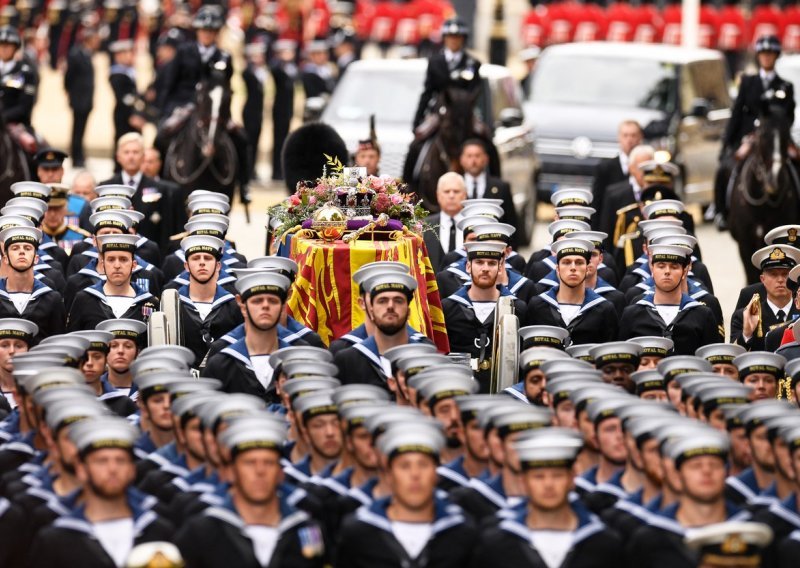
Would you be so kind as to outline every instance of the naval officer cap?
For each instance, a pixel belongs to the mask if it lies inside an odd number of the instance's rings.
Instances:
[[[477,392],[479,384],[474,379],[452,374],[444,374],[437,380],[424,383],[420,388],[419,393],[431,410],[441,401],[459,396],[469,395]]]
[[[19,318],[0,318],[0,339],[18,339],[30,345],[34,337],[38,334],[39,330],[38,326],[31,321]]]
[[[754,351],[741,354],[734,358],[732,364],[738,369],[740,380],[744,380],[749,375],[757,373],[763,373],[771,375],[777,379],[783,378],[783,371],[786,364],[786,358],[781,355],[775,353],[760,351]]]
[[[600,344],[591,349],[590,354],[594,360],[595,366],[599,369],[606,365],[613,364],[631,364],[634,368],[638,367],[642,352],[642,347],[637,343],[630,341],[617,341]]]
[[[501,261],[504,257],[506,252],[506,245],[504,242],[490,241],[474,241],[463,244],[466,251],[468,260],[472,261],[480,259],[484,259]]]
[[[762,565],[762,552],[771,544],[774,535],[772,529],[764,523],[739,521],[727,521],[692,529],[683,540],[690,550],[695,551],[699,558],[698,566],[723,566],[754,567]]]
[[[229,450],[232,459],[245,452],[253,450],[272,450],[280,454],[286,441],[287,433],[274,428],[257,428],[245,422],[234,422],[220,435],[219,442],[221,446]]]
[[[102,229],[116,229],[123,233],[127,233],[133,224],[132,219],[121,210],[106,210],[93,213],[89,218],[95,233]]]
[[[579,256],[583,258],[588,262],[594,249],[594,244],[590,241],[574,238],[566,239],[566,238],[552,243],[550,250],[555,255],[558,261],[569,256]]]
[[[307,360],[327,362],[329,363],[333,361],[333,356],[330,351],[322,348],[308,345],[296,345],[282,348],[272,353],[269,358],[269,365],[274,369],[281,365],[291,361]]]
[[[384,388],[374,385],[360,383],[343,385],[335,389],[331,395],[334,403],[339,407],[340,411],[351,405],[365,403],[371,403],[389,401],[390,397],[388,393]]]
[[[42,183],[31,181],[22,181],[11,184],[10,189],[15,197],[20,197],[38,199],[46,203],[52,191],[51,187]]]
[[[247,269],[260,269],[268,271],[275,271],[285,276],[293,281],[298,272],[298,264],[292,259],[280,256],[263,256],[255,258],[249,260],[247,264]]]
[[[11,246],[18,243],[27,244],[37,248],[42,239],[42,232],[38,229],[31,227],[18,226],[7,228],[0,232],[0,242],[2,242],[5,249],[7,249]]]
[[[768,245],[787,245],[800,248],[800,225],[783,225],[770,230],[764,237],[764,242]]]
[[[669,352],[673,349],[674,343],[671,339],[658,336],[640,336],[629,339],[629,341],[637,344],[642,348],[641,355],[643,357],[659,357],[663,358],[667,356]]]
[[[282,372],[290,379],[298,378],[306,376],[326,376],[335,377],[338,375],[339,367],[333,363],[317,360],[294,360],[292,361],[287,361],[282,364]]]
[[[360,294],[365,294],[364,283],[368,280],[376,276],[389,272],[394,272],[402,274],[409,274],[409,267],[405,264],[399,262],[389,261],[377,261],[362,265],[361,267],[352,274],[352,279],[359,287]]]
[[[657,364],[657,369],[664,377],[667,384],[681,374],[695,372],[712,372],[712,365],[707,361],[699,357],[686,355],[678,355],[665,358]]]
[[[590,223],[592,216],[596,213],[596,209],[587,206],[573,205],[566,206],[560,206],[555,208],[555,212],[559,220],[562,219],[576,220]]]
[[[283,392],[288,396],[293,405],[295,400],[314,394],[320,391],[327,392],[331,392],[335,389],[341,386],[341,382],[337,379],[333,377],[315,376],[308,376],[287,381],[282,387]]]
[[[561,207],[573,205],[582,206],[589,206],[593,200],[593,194],[589,189],[579,188],[564,188],[556,191],[551,194],[551,203],[556,207]]]
[[[547,229],[552,238],[552,241],[556,241],[569,233],[577,231],[589,231],[591,228],[589,224],[583,221],[568,219],[562,219],[550,223]]]
[[[307,424],[312,419],[319,416],[333,414],[338,415],[338,408],[333,401],[331,389],[317,391],[295,399],[292,403],[293,408],[302,418],[303,424]]]
[[[275,272],[266,272],[247,275],[237,280],[235,286],[243,301],[245,301],[254,295],[263,294],[269,294],[277,296],[283,301],[285,301],[291,284],[290,280],[284,276]]]
[[[399,292],[405,295],[409,302],[413,297],[414,293],[418,286],[417,280],[410,275],[397,272],[389,272],[383,274],[377,275],[370,278],[363,283],[363,287],[370,295],[374,302],[375,297],[383,293],[390,292]]]
[[[771,245],[762,248],[755,252],[751,257],[751,261],[754,266],[762,271],[775,268],[785,268],[790,270],[796,266],[800,260],[800,250],[788,245]]]
[[[389,426],[377,441],[377,448],[379,452],[388,458],[389,462],[402,454],[413,453],[421,453],[429,456],[438,462],[440,453],[445,445],[445,438],[440,428],[425,422],[411,424]]]
[[[509,224],[495,222],[491,223],[481,224],[475,227],[472,232],[478,242],[493,241],[500,241],[509,244],[513,235],[517,231],[515,227]]]
[[[81,421],[69,428],[69,436],[78,449],[81,456],[85,456],[90,453],[105,449],[123,449],[132,453],[134,445],[139,435],[139,431],[127,419],[114,417],[97,417]]]
[[[549,347],[561,350],[564,350],[569,338],[569,331],[563,328],[557,326],[541,325],[532,325],[520,328],[519,333],[523,348],[526,349],[532,347]]]
[[[534,469],[551,468],[562,468],[571,469],[583,447],[583,440],[578,437],[563,435],[554,435],[550,431],[547,436],[540,436],[522,440],[514,444],[522,470],[526,471]]]
[[[569,356],[561,350],[550,347],[531,347],[521,352],[519,358],[520,369],[524,377],[529,371],[540,368],[543,362],[558,359],[569,359]]]
[[[204,235],[192,235],[182,239],[180,245],[186,259],[192,255],[202,253],[209,254],[218,259],[222,256],[224,242],[220,239],[212,236]]]
[[[107,234],[96,237],[98,242],[99,248],[102,253],[118,251],[129,252],[134,255],[140,236],[129,234]]]

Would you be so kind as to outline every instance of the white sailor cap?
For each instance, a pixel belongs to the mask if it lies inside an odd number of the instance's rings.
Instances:
[[[764,373],[772,375],[777,378],[783,378],[783,370],[786,364],[786,358],[779,354],[775,353],[760,351],[754,351],[741,354],[734,358],[732,364],[738,369],[740,381],[745,379],[748,375],[756,373]]]
[[[259,397],[243,393],[231,393],[208,401],[201,405],[197,410],[196,414],[200,416],[203,428],[216,432],[219,424],[235,416],[252,416],[255,412],[262,411],[266,406],[265,401]]]
[[[681,374],[693,372],[712,372],[712,365],[707,361],[699,357],[687,355],[678,355],[665,358],[657,364],[657,369],[665,379],[666,384]]]
[[[17,226],[7,228],[0,232],[0,240],[6,248],[14,244],[18,243],[31,244],[34,248],[38,247],[42,239],[42,231],[32,227]]]
[[[132,219],[121,210],[106,210],[94,213],[90,216],[90,220],[95,232],[104,228],[113,228],[118,229],[125,234],[133,224]]]
[[[283,392],[289,397],[290,401],[308,396],[319,391],[326,392],[331,392],[335,389],[341,386],[341,382],[335,377],[319,376],[305,376],[286,381],[281,387]]]
[[[187,198],[187,202],[192,203],[190,202],[208,199],[228,203],[230,202],[230,198],[226,195],[218,192],[200,189],[191,191]]]
[[[477,226],[494,223],[497,220],[493,217],[484,215],[477,215],[470,213],[470,216],[464,216],[456,224],[456,228],[464,234],[465,236],[472,232]],[[461,214],[463,215],[463,209]]]
[[[712,384],[705,388],[701,388],[695,392],[694,397],[702,404],[704,413],[708,416],[712,411],[721,406],[727,404],[747,404],[752,393],[752,389],[744,385],[730,381],[726,384]]]
[[[184,229],[191,234],[208,234],[222,238],[228,230],[230,224],[230,220],[228,216],[220,214],[198,214],[189,219],[184,225]]]
[[[139,358],[159,357],[173,359],[189,365],[194,361],[194,355],[191,350],[186,347],[177,345],[157,345],[145,348],[139,353]]]
[[[500,203],[488,201],[465,200],[462,204],[462,209],[461,213],[464,218],[468,217],[479,216],[488,217],[496,220],[501,218],[504,212],[501,202]]]
[[[564,349],[570,335],[568,330],[557,326],[543,325],[532,325],[519,328],[519,335],[522,342],[523,350],[532,347],[550,347],[562,350]]]
[[[529,438],[525,438],[515,442],[514,447],[517,453],[522,471],[542,468],[571,468],[582,450],[584,445],[583,439],[576,433],[555,434],[549,431],[546,436],[542,435]]]
[[[571,396],[573,391],[587,388],[591,388],[599,384],[603,384],[601,376],[594,379],[584,379],[567,376],[558,379],[546,380],[545,390],[549,393],[553,408],[558,407],[563,401],[571,400]]]
[[[474,378],[470,367],[456,363],[446,356],[447,362],[438,363],[423,367],[424,363],[430,362],[433,357],[432,355],[425,355],[426,361],[422,361],[416,362],[412,359],[402,359],[398,361],[398,368],[402,365],[407,367],[406,373],[407,377],[406,381],[409,388],[418,389],[423,385],[430,380],[436,380],[440,377],[446,374],[449,376],[455,375],[465,378]],[[442,361],[437,356],[436,361]]]
[[[219,444],[230,451],[232,459],[244,452],[252,450],[273,450],[280,453],[286,441],[287,433],[274,428],[258,428],[246,422],[234,422],[219,436]]]
[[[673,245],[686,247],[689,251],[693,252],[697,245],[697,238],[688,234],[667,234],[669,235],[654,236],[650,241],[650,246],[655,245]]]
[[[15,197],[8,200],[5,204],[6,207],[22,207],[28,210],[34,209],[37,213],[33,216],[41,217],[48,208],[47,202],[41,200],[36,198],[28,197]]]
[[[728,343],[716,343],[703,346],[695,350],[695,355],[707,361],[712,364],[733,364],[734,359],[738,356],[745,353],[746,349],[738,344]]]
[[[282,372],[290,379],[306,376],[325,376],[336,377],[338,374],[339,367],[331,362],[316,360],[301,360],[296,360],[282,362]]]
[[[212,214],[227,215],[230,210],[230,204],[222,200],[209,198],[208,195],[189,202],[187,205],[192,217],[202,214]]]
[[[418,286],[417,280],[410,275],[397,272],[387,272],[387,273],[376,275],[364,281],[362,285],[365,290],[370,294],[373,299],[381,293],[394,291],[404,293],[410,301],[414,293]]]
[[[791,269],[797,265],[800,260],[800,250],[788,245],[772,245],[761,248],[751,256],[751,261],[754,266],[760,270],[766,270],[772,268],[786,268]]]
[[[389,401],[390,397],[388,393],[385,389],[375,385],[355,383],[357,384],[351,384],[343,385],[335,389],[331,395],[334,402],[341,411],[348,406],[367,402],[371,403]]]
[[[318,390],[304,396],[297,397],[292,403],[293,410],[301,416],[304,424],[315,417],[327,414],[334,414],[338,415],[338,408],[332,398],[332,389]]]
[[[123,197],[129,200],[133,197],[137,190],[135,186],[123,184],[103,184],[95,187],[95,191],[99,198],[112,197]]]
[[[462,421],[462,424],[466,426],[470,421],[478,419],[480,412],[485,409],[489,408],[501,402],[505,401],[506,397],[502,395],[482,394],[458,395],[454,399],[458,406]]]
[[[761,553],[773,540],[773,531],[767,524],[756,522],[734,521],[728,521],[691,529],[684,539],[686,546],[699,554],[699,566],[761,566],[762,560]]]
[[[135,253],[137,244],[140,238],[140,235],[124,234],[107,234],[105,235],[100,235],[96,237],[98,242],[99,248],[102,253],[113,251],[121,251]]]
[[[555,255],[558,260],[568,256],[580,256],[588,261],[595,247],[593,243],[587,240],[572,238],[567,239],[565,238],[551,243],[551,252]]]
[[[11,184],[10,189],[15,197],[24,197],[38,199],[46,203],[52,190],[50,186],[42,183],[31,181],[22,181]]]
[[[389,426],[377,441],[377,448],[380,453],[387,457],[389,461],[402,454],[411,453],[420,453],[428,455],[437,461],[440,453],[445,445],[445,438],[440,428],[435,425],[430,425],[426,422],[420,422],[403,425]]]
[[[581,206],[589,206],[593,200],[593,194],[591,190],[583,188],[563,188],[552,193],[550,201],[556,207],[570,206],[574,205]]]
[[[172,414],[180,419],[183,428],[189,420],[195,417],[200,417],[197,413],[202,406],[208,402],[220,399],[220,393],[214,390],[204,389],[200,389],[182,392],[175,394],[176,388],[186,389],[191,388],[187,383],[184,387],[182,382],[176,382],[169,385],[170,391],[173,396],[171,407]]]
[[[482,242],[487,241],[501,241],[507,243],[509,243],[516,230],[514,226],[504,223],[493,222],[479,225],[474,227],[472,231],[476,238],[476,241]]]
[[[549,408],[532,405],[521,404],[513,411],[508,411],[494,418],[493,423],[496,428],[500,437],[504,439],[509,435],[518,432],[535,429],[548,427],[552,424],[553,414]]]
[[[589,241],[594,245],[595,249],[602,249],[603,243],[608,236],[607,233],[599,231],[574,231],[565,235],[565,238],[570,239],[574,238]]]
[[[65,385],[60,385],[56,388],[44,389],[39,389],[33,396],[34,403],[38,406],[46,409],[53,405],[66,401],[88,400],[97,403],[99,400],[94,390],[86,384],[69,384]]]
[[[646,205],[643,212],[646,219],[656,219],[664,217],[676,217],[685,211],[685,206],[681,201],[669,199],[663,199],[659,200],[653,201]]]
[[[114,339],[130,339],[134,341],[138,341],[139,337],[147,331],[147,325],[140,321],[126,318],[104,320],[96,326],[97,330],[112,332]]]
[[[527,348],[519,354],[519,364],[523,375],[532,370],[537,369],[546,361],[558,359],[570,359],[569,355],[557,348],[541,346]]]
[[[390,361],[390,363],[395,363],[402,359],[437,353],[437,349],[433,344],[427,343],[408,343],[387,349],[383,354],[383,357]]]
[[[576,231],[589,231],[591,228],[589,224],[583,221],[571,219],[562,219],[550,223],[547,229],[552,238],[553,242],[557,240],[569,233]]]
[[[109,196],[107,197],[99,197],[94,199],[90,202],[90,206],[93,213],[109,210],[130,210],[132,205],[129,198],[122,196]]]
[[[285,300],[292,282],[286,277],[276,272],[270,272],[266,271],[261,273],[247,275],[237,280],[235,287],[244,302],[251,297],[258,294],[271,294]]]
[[[631,364],[634,368],[638,367],[643,348],[637,343],[630,341],[616,341],[599,344],[590,350],[591,355],[597,368],[601,368],[606,365],[611,364]]]
[[[555,212],[559,220],[574,220],[583,221],[588,223],[596,212],[596,209],[587,206],[573,205],[555,207]]]
[[[207,394],[215,398],[219,397],[219,389],[223,386],[220,380],[205,377],[201,378],[188,377],[183,380],[176,380],[169,383],[167,387],[173,400],[173,412],[175,412],[174,402],[190,395],[199,394]]]
[[[94,417],[77,423],[70,427],[69,436],[78,449],[82,456],[94,451],[106,449],[122,449],[132,451],[139,434],[139,430],[124,418],[105,417]]]
[[[2,215],[0,218],[0,231],[6,229],[6,228],[22,226],[25,227],[34,227],[34,222],[30,218],[17,215]]]
[[[437,419],[423,415],[417,408],[406,406],[398,406],[390,406],[379,412],[366,417],[364,425],[371,435],[376,438],[386,430],[391,424],[398,424],[405,425],[421,423],[438,423]]]
[[[0,339],[19,339],[29,344],[38,333],[39,329],[37,325],[31,321],[19,318],[0,318]]]
[[[470,261],[478,259],[500,260],[505,256],[506,250],[506,243],[493,241],[473,241],[464,243],[464,248],[467,253],[467,257]]]
[[[70,333],[68,334],[64,334],[52,335],[43,339],[35,349],[41,347],[60,347],[67,346],[75,349],[75,352],[82,353],[89,349],[92,341],[91,338],[75,333]],[[103,332],[95,332],[99,333]]]
[[[665,236],[682,235],[687,234],[687,230],[683,226],[670,224],[670,225],[665,226],[660,223],[653,222],[653,224],[649,224],[644,227],[640,227],[642,233],[648,241],[654,239]]]
[[[658,371],[652,370],[644,370],[642,371],[638,371],[631,374],[631,379],[634,383],[636,396],[641,396],[644,392],[659,391],[664,391],[666,388],[664,381],[664,379]]]
[[[263,256],[255,258],[249,260],[247,264],[247,269],[260,269],[268,271],[276,271],[293,280],[298,271],[298,266],[296,262],[290,258],[279,256]]]
[[[549,376],[554,373],[565,372],[573,373],[574,372],[590,371],[594,372],[596,369],[593,362],[575,358],[569,359],[555,359],[542,362],[540,367],[545,374]]]
[[[474,379],[452,374],[443,373],[439,380],[435,381],[427,382],[421,386],[419,393],[431,410],[439,402],[443,400],[461,396],[473,394],[477,392],[479,385]]]
[[[269,364],[274,369],[280,365],[289,361],[302,360],[309,360],[329,362],[333,362],[333,356],[330,351],[322,348],[308,345],[299,345],[282,348],[272,353],[269,358]]]
[[[591,358],[590,351],[596,344],[592,343],[587,343],[583,344],[571,345],[566,348],[566,352],[574,359],[587,362],[593,364],[593,359]]]
[[[729,442],[727,434],[716,430],[712,428],[707,428],[702,431],[698,430],[693,434],[678,438],[674,443],[669,445],[669,451],[668,455],[675,463],[676,468],[679,469],[688,460],[696,457],[705,456],[716,456],[725,462],[729,448]]]
[[[66,427],[86,419],[109,416],[109,409],[103,404],[97,401],[96,397],[73,397],[46,405],[45,421],[52,432],[56,434],[65,427]]]
[[[17,216],[25,218],[32,222],[34,224],[38,224],[43,215],[38,208],[31,207],[26,205],[7,205],[0,209],[0,214],[4,216]]]
[[[186,237],[181,240],[180,245],[184,253],[185,258],[189,258],[192,254],[204,253],[209,254],[218,259],[222,254],[224,243],[221,239],[212,236],[204,235],[192,235]]]
[[[180,381],[184,381],[192,377],[182,373],[169,371],[160,371],[143,374],[135,377],[134,382],[137,385],[139,394],[141,400],[145,400],[151,396],[162,393],[169,393],[169,388],[170,384]]]
[[[366,427],[366,422],[369,417],[393,407],[392,403],[388,400],[361,400],[343,404],[337,404],[340,418],[346,423],[347,431],[351,432],[358,427]],[[336,403],[335,396],[333,401]]]
[[[675,343],[670,339],[658,336],[640,336],[629,339],[628,341],[638,344],[642,349],[640,355],[643,357],[647,356],[654,357],[666,357],[673,348]]]

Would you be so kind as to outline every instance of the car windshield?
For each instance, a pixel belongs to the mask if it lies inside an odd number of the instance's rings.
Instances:
[[[675,110],[677,91],[676,84],[677,68],[674,64],[651,60],[630,58],[605,58],[600,56],[556,54],[544,57],[537,64],[530,100],[539,103],[647,108],[671,113]]]
[[[390,69],[367,73],[363,71],[352,69],[345,74],[344,78],[338,85],[325,113],[325,122],[351,121],[366,122],[371,114],[380,117],[381,123],[411,123],[423,88],[424,72],[392,71]]]

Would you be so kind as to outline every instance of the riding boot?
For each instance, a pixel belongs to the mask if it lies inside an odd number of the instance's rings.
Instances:
[[[720,158],[719,166],[715,176],[714,191],[714,205],[715,213],[714,222],[719,231],[723,231],[727,230],[727,216],[728,188],[731,177],[734,173],[736,162],[732,152],[726,150]]]

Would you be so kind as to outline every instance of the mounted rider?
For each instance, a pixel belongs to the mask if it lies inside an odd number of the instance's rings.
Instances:
[[[20,145],[30,157],[37,151],[37,143],[31,123],[32,110],[36,98],[38,83],[36,71],[28,64],[22,60],[15,57],[22,43],[21,38],[17,30],[11,26],[1,26],[0,31],[0,115],[11,135]]]
[[[727,198],[728,188],[732,187],[731,178],[738,174],[740,165],[749,152],[752,145],[751,136],[757,125],[757,121],[762,113],[765,103],[781,109],[787,118],[789,128],[794,121],[795,102],[793,84],[775,73],[775,64],[781,53],[781,43],[778,37],[771,35],[760,36],[755,45],[755,49],[759,70],[757,74],[742,76],[738,93],[724,137],[719,169],[715,181],[715,208],[717,212],[715,221],[720,230],[727,228]],[[790,146],[791,157],[796,158],[796,151]]]
[[[443,40],[443,49],[432,56],[429,60],[425,78],[424,89],[419,102],[413,125],[416,132],[427,116],[436,113],[432,113],[438,101],[439,95],[449,87],[453,86],[472,91],[480,87],[480,78],[479,71],[481,63],[466,52],[465,48],[467,39],[469,35],[469,28],[460,20],[453,18],[445,21],[442,26],[441,33]],[[435,130],[424,125],[421,130],[428,131]]]

